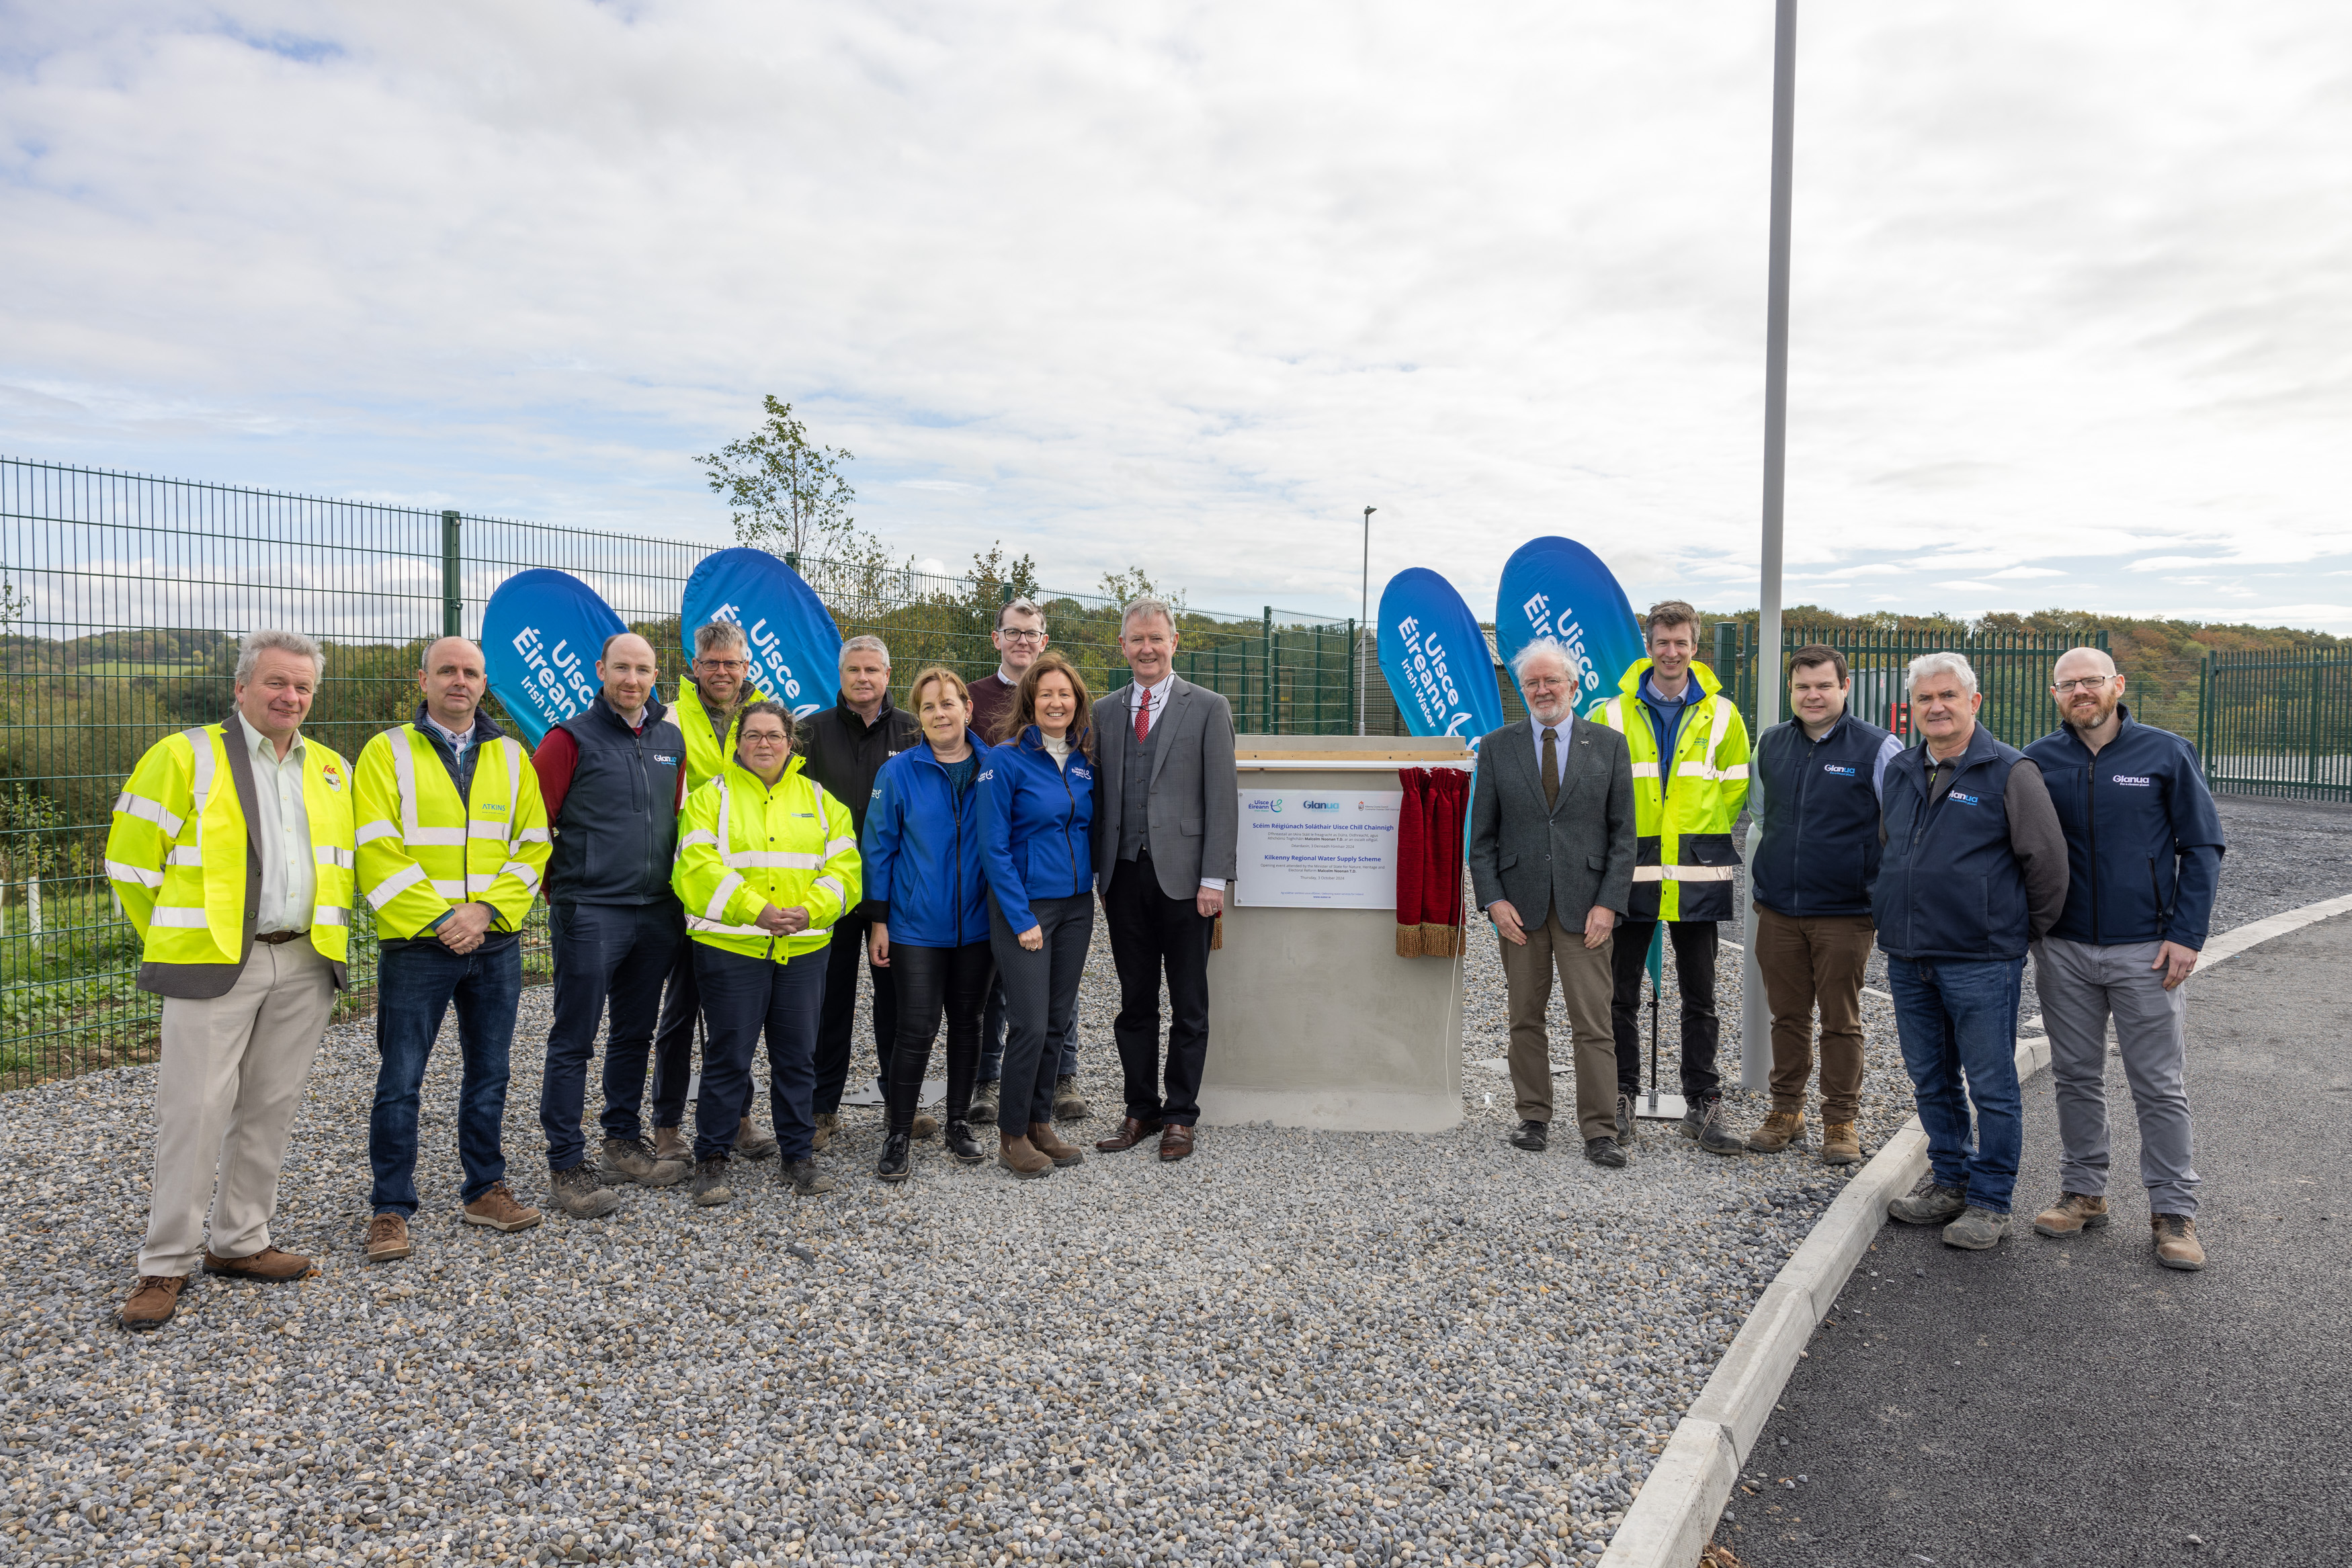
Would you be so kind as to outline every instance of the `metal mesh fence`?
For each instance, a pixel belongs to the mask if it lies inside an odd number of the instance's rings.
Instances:
[[[101,851],[113,798],[140,755],[163,736],[228,712],[237,636],[255,628],[283,625],[320,638],[327,670],[306,732],[346,757],[415,710],[415,672],[425,643],[450,629],[477,636],[489,594],[513,571],[544,566],[578,575],[658,650],[666,697],[684,672],[678,607],[686,578],[716,546],[0,459],[0,653],[7,676],[0,745],[0,1088],[152,1056],[159,1002],[134,988],[139,944],[104,882]],[[1244,732],[1351,733],[1356,721],[1352,624],[1274,610],[1239,617],[1180,608],[1177,672],[1225,695]],[[997,667],[991,634],[1007,584],[897,569],[800,562],[845,636],[869,632],[886,640],[900,683],[929,663],[946,663],[972,679]],[[1116,647],[1119,607],[1102,596],[1034,590],[1053,639],[1099,695],[1128,678]],[[375,941],[364,907],[358,914],[346,1010],[371,1007]],[[541,913],[525,934],[527,974],[548,972]]]
[[[2291,653],[2216,652],[2206,658],[2199,694],[2200,745],[2209,779],[2218,791],[2315,800],[2352,800],[2352,650],[2306,649]]]
[[[1915,633],[1783,626],[1781,668],[1785,678],[1789,653],[1815,642],[1836,649],[1847,660],[1853,684],[1848,710],[1915,743],[1906,695],[1907,665],[1913,659],[1933,652],[1956,652],[1968,658],[1984,698],[1978,719],[2000,739],[2018,747],[2054,728],[2059,720],[2048,686],[2054,660],[2078,643],[2071,638],[2007,634],[1938,640]],[[1757,648],[1752,629],[1746,622],[1717,622],[1702,645],[1712,649],[1711,667],[1733,694],[1752,731],[1756,716]],[[2104,648],[2107,640],[2104,632],[2095,641]]]

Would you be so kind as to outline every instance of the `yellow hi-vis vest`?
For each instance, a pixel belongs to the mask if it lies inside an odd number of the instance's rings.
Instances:
[[[1637,855],[1629,918],[1722,922],[1735,917],[1733,893],[1738,859],[1731,830],[1747,800],[1750,743],[1743,720],[1708,665],[1694,661],[1690,673],[1706,695],[1684,712],[1670,766],[1661,766],[1655,728],[1638,694],[1652,661],[1635,661],[1620,682],[1620,695],[1594,704],[1584,716],[1618,731],[1629,743],[1636,807]]]
[[[219,724],[182,730],[145,752],[115,802],[105,851],[106,870],[119,904],[143,940],[142,961],[155,965],[240,967],[244,962],[248,833],[226,747],[247,744],[243,729]],[[339,966],[347,960],[353,875],[353,791],[350,764],[314,737],[305,737],[302,789],[314,862],[314,903],[307,919],[311,946]]]
[[[698,688],[691,679],[681,680],[671,716],[684,735],[688,794],[719,774],[725,763],[734,757],[740,740],[742,707],[763,698],[761,694],[748,684],[723,740],[716,735],[710,711],[703,705]]]
[[[680,834],[672,879],[691,939],[726,951],[782,961],[827,946],[834,924],[862,896],[862,867],[854,822],[848,809],[802,772],[803,758],[793,756],[773,789],[731,759],[715,778],[689,794],[679,821]],[[810,930],[788,936],[775,936],[754,923],[768,904],[808,909]]]
[[[520,743],[505,736],[480,742],[468,799],[462,800],[431,738],[413,724],[376,735],[362,749],[357,768],[357,877],[360,889],[375,911],[380,936],[402,940],[422,936],[458,903],[487,904],[495,913],[494,930],[518,931],[527,915],[552,848],[538,779]]]

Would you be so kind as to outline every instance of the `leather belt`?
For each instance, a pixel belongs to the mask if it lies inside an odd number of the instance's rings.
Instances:
[[[255,935],[255,941],[261,944],[275,946],[282,945],[308,937],[308,930],[286,931]]]

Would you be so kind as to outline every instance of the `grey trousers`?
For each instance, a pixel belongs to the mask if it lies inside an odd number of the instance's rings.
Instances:
[[[2049,937],[2033,946],[2037,990],[2050,1042],[2061,1143],[2063,1191],[2104,1197],[2111,1158],[2105,1082],[2107,1023],[2112,1017],[2141,1138],[2140,1171],[2153,1213],[2194,1217],[2200,1179],[2193,1166],[2191,1115],[2185,1086],[2186,985],[2166,992],[2153,966],[2160,943],[2097,946]]]

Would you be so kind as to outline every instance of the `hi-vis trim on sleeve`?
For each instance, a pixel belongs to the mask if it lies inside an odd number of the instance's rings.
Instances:
[[[857,846],[857,841],[854,838],[837,838],[827,841],[824,852],[826,858],[848,850],[855,850]]]
[[[167,836],[177,837],[184,824],[184,820],[170,812],[158,802],[149,798],[134,795],[126,791],[118,796],[114,808],[118,813],[129,815],[153,822],[164,831]]]
[[[425,873],[421,866],[412,862],[365,892],[365,895],[372,906],[380,911],[401,893],[425,881]]]
[[[733,893],[744,885],[744,879],[737,872],[730,871],[719,883],[706,907],[706,918],[714,921],[720,919]]]
[[[689,914],[685,920],[689,930],[721,936],[765,937],[774,935],[757,925],[735,925]]]
[[[1656,779],[1660,777],[1660,767],[1655,761],[1631,764],[1631,775],[1635,779]]]
[[[158,906],[150,916],[150,925],[177,928],[205,928],[208,925],[207,912],[203,907],[174,906]]]
[[[112,880],[135,883],[150,888],[160,888],[163,880],[163,873],[110,859],[103,862],[107,874]]]
[[[443,899],[454,903],[465,901],[469,892],[467,881],[463,879],[446,879],[435,878],[430,880],[433,891]]]
[[[1730,866],[1717,867],[1690,865],[1663,866],[1635,866],[1633,878],[1635,883],[1652,883],[1668,881],[1684,883],[1728,882],[1735,880],[1738,868]]]
[[[496,875],[512,875],[520,881],[527,891],[535,891],[539,884],[539,874],[529,863],[520,861],[509,861],[500,867]]]
[[[545,828],[534,827],[522,829],[514,833],[512,841],[516,843],[551,842],[551,832]]]
[[[1717,775],[1719,779],[1726,780],[1747,780],[1749,776],[1749,765],[1743,763],[1719,769]]]
[[[166,852],[164,862],[166,866],[202,867],[203,862],[201,850],[192,845],[176,845]]]
[[[835,877],[825,875],[814,879],[813,886],[824,888],[830,891],[838,901],[846,903],[845,891],[841,882]]]
[[[314,861],[318,865],[350,870],[355,870],[355,854],[353,851],[329,844],[314,845]]]
[[[699,844],[706,844],[717,848],[718,841],[716,835],[709,830],[696,829],[688,832],[680,840],[679,846],[681,850],[685,848]]]
[[[817,854],[796,852],[742,851],[723,855],[723,862],[730,866],[749,869],[817,869],[823,862]]]
[[[399,830],[395,824],[387,821],[375,821],[360,825],[355,835],[355,844],[364,845],[380,839],[397,837]]]

